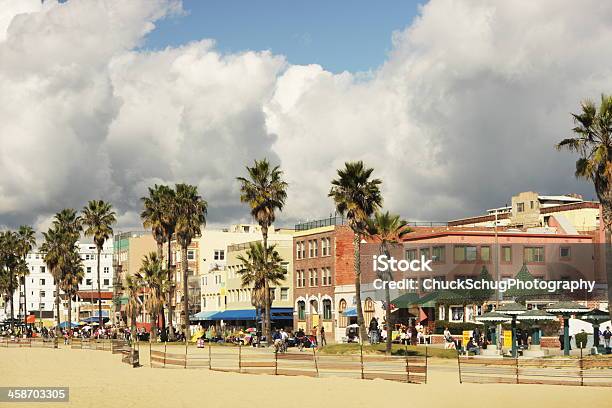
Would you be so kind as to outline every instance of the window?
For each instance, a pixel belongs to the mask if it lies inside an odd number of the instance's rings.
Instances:
[[[331,320],[332,318],[332,313],[331,300],[327,299],[324,299],[322,303],[323,303],[323,319],[326,320]]]
[[[490,247],[488,246],[482,246],[481,249],[481,260],[484,262],[489,262],[490,260]]]
[[[417,249],[415,248],[411,248],[413,249],[407,249],[405,252],[405,254],[406,260],[410,261],[415,260],[418,258]]]
[[[46,292],[44,291],[40,291],[39,296],[40,297],[42,298],[46,296]]]
[[[445,247],[443,246],[437,246],[432,248],[432,252],[433,256],[432,258],[434,262],[445,262]]]
[[[532,201],[534,200],[530,201],[530,208],[533,209],[534,209],[535,205],[534,201]]]
[[[103,281],[103,285],[105,286],[109,286],[110,282],[109,279],[104,279]]]
[[[296,259],[304,259],[305,257],[305,246],[303,241],[300,241],[296,243]]]
[[[320,240],[322,241],[321,242],[322,256],[327,256],[331,255],[331,249],[330,242],[330,238],[324,238]]]
[[[501,253],[501,258],[502,262],[510,263],[512,260],[512,248],[509,246],[503,246],[501,250],[502,254]]]
[[[339,327],[346,327],[347,325],[347,317],[343,315],[347,308],[347,304],[346,300],[342,299],[341,299],[339,303],[338,310],[339,313],[338,324]]]
[[[106,274],[110,273],[110,267],[104,267],[103,272],[104,270],[105,275]]]
[[[40,309],[45,309],[45,304],[44,303],[40,303],[39,306]]]
[[[465,311],[463,306],[451,306],[450,309],[450,316],[449,316],[451,321],[461,321],[461,323],[464,319],[464,313]]]
[[[571,252],[570,247],[560,247],[560,258],[563,259],[569,259],[571,256]]]
[[[40,272],[41,274],[45,273],[45,266],[40,266]]]
[[[222,250],[215,250],[214,253],[214,260],[224,260],[225,258],[225,251],[221,249]]]
[[[323,269],[322,267],[321,276],[322,286],[331,286],[331,271],[329,267],[324,267]]]
[[[525,262],[536,263],[540,263],[544,262],[544,247],[525,247],[524,250],[524,260]]]
[[[287,262],[281,262],[281,267],[283,270],[283,274],[287,274],[288,272],[289,263]]]
[[[303,270],[300,270],[296,271],[296,287],[305,287],[305,271]]]
[[[316,240],[309,240],[308,242],[309,258],[313,258],[318,256],[318,241]]]
[[[86,267],[86,273],[91,274],[92,270],[92,268],[90,267]]]
[[[280,296],[280,300],[288,300],[288,288],[281,288]]]
[[[298,301],[298,308],[297,306],[298,312],[298,320],[305,320],[305,302],[303,301]]]
[[[45,285],[45,279],[40,279],[39,282],[40,285],[43,286]]]
[[[195,251],[193,250],[188,250],[187,253],[187,259],[190,260],[194,260],[195,258]]]
[[[476,246],[455,246],[454,251],[454,256],[455,262],[472,262],[476,261],[477,255],[477,250]]]
[[[524,203],[517,203],[517,211],[518,213],[523,212],[524,212]]]
[[[374,315],[374,303],[372,299],[371,298],[367,298],[364,303],[363,313],[364,315],[364,319],[366,323],[366,327],[368,325]]]
[[[92,285],[92,279],[86,279],[86,285]]]
[[[426,258],[424,259],[428,260],[432,258],[430,256],[431,254],[431,249],[427,247],[428,248],[421,248],[420,251],[421,256]]]
[[[310,287],[314,287],[318,286],[318,273],[317,269],[309,269],[309,285]]]

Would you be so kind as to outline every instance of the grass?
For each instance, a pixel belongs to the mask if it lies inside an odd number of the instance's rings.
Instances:
[[[424,356],[427,349],[428,357],[455,359],[457,358],[457,354],[456,350],[447,350],[440,348],[426,348],[422,346],[406,346],[397,344],[393,344],[392,347],[391,354],[397,356],[409,355],[410,356]],[[339,355],[360,354],[360,346],[357,344],[331,344],[320,349],[320,354]],[[385,354],[385,344],[378,344],[376,345],[364,345],[363,350],[364,354]]]

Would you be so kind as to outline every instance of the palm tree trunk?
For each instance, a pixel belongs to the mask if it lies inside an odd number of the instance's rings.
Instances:
[[[269,283],[267,279],[265,279],[264,288],[265,291],[264,296],[264,312],[265,316],[264,321],[264,334],[266,338],[267,343],[270,344],[271,336],[271,326],[270,295]],[[268,228],[267,224],[262,226],[263,249],[264,265],[267,270],[268,264],[268,248],[267,244],[268,240]]]
[[[151,315],[151,334],[150,341],[155,342],[157,341],[157,332],[158,326],[157,328],[158,320],[158,315],[156,312],[152,312]]]
[[[11,304],[10,308],[11,318],[11,324],[10,322],[11,331],[14,331],[14,299],[15,291],[11,289],[11,300],[10,304]]]
[[[102,247],[98,247],[97,250],[97,282],[98,304],[98,310],[99,324],[99,328],[102,329],[104,328],[102,313],[101,300],[101,296],[100,273],[100,259]]]
[[[182,245],[181,250],[181,258],[183,281],[183,296],[184,326],[183,328],[186,342],[188,341],[189,315],[189,309],[188,286],[188,265],[187,252],[188,248],[187,245]]]
[[[607,281],[608,293],[608,309],[610,316],[611,321],[612,319],[612,258],[612,227],[606,228],[605,235],[605,264]]]
[[[72,331],[72,295],[69,295],[68,300],[68,322],[67,329],[70,337],[71,337]]]
[[[173,324],[173,316],[174,310],[173,303],[174,291],[173,276],[171,262],[171,243],[172,235],[169,235],[167,239],[168,245],[168,263],[167,261],[168,269],[168,276],[170,287],[168,293],[168,336],[170,341],[173,341],[175,338],[175,334]]]
[[[27,327],[27,319],[28,315],[27,310],[27,300],[26,281],[27,279],[25,275],[24,274],[23,281],[23,285],[24,297],[23,295],[24,303],[24,323],[26,326],[24,327]]]
[[[391,302],[389,285],[387,284],[385,287],[385,301],[386,305],[385,310],[385,318],[387,326],[386,350],[386,354],[391,354],[392,344],[392,340],[393,326],[391,310]],[[390,258],[390,254],[385,245],[382,249],[388,260]],[[388,271],[387,281],[393,281],[393,275],[391,271]]]
[[[60,337],[61,333],[61,329],[60,326],[61,322],[60,313],[60,292],[59,279],[56,283],[56,300],[55,298],[56,304],[56,337]]]
[[[364,321],[362,305],[361,300],[361,286],[360,255],[360,238],[359,234],[355,233],[353,242],[354,246],[354,259],[355,281],[355,296],[356,302],[357,322],[359,326],[360,334],[360,341],[363,343],[367,338],[367,334]]]

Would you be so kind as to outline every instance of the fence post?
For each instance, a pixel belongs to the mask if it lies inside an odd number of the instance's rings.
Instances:
[[[317,360],[316,355],[316,348],[313,347],[313,359],[315,367],[316,373],[317,373],[317,377],[319,377],[319,373]]]
[[[241,350],[242,346],[240,342],[239,344],[239,347],[238,362],[239,373],[243,372],[241,370]]]
[[[457,352],[457,359],[458,367],[459,381],[461,385],[462,383],[461,366],[459,351],[460,350],[456,350]]]
[[[165,340],[164,345],[164,353],[163,368],[165,368],[166,364],[166,355],[167,347],[167,343]]]
[[[275,353],[275,375],[278,375],[278,351],[276,348]]]
[[[425,383],[427,383],[428,377],[428,348],[426,345],[425,350]]]
[[[152,347],[151,338],[149,340],[149,351],[150,363],[150,367],[152,367],[152,350],[151,352]]]
[[[580,367],[580,385],[583,386],[584,384],[583,364],[583,350],[584,349],[580,348],[580,361],[579,359]]]
[[[519,384],[519,365],[518,354],[518,350],[515,357],[516,379],[516,384]]]
[[[209,345],[208,349],[209,365],[209,370],[213,369],[212,368],[211,351],[211,346],[210,339],[208,345]]]
[[[364,370],[363,353],[363,345],[360,341],[360,356],[361,374],[361,379],[364,379]]]
[[[187,366],[187,362],[188,348],[188,340],[186,336],[185,343],[185,356],[184,367],[186,370]]]
[[[406,371],[406,375],[407,383],[410,383],[410,372],[409,365],[408,352],[407,345],[405,345],[405,353]]]

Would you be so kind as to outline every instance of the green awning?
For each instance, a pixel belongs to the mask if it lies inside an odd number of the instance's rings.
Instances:
[[[406,293],[391,302],[398,308],[408,308],[413,306],[426,307],[435,307],[439,303],[445,301],[449,301],[457,299],[462,299],[461,295],[448,291],[429,292],[420,298],[415,292]]]
[[[397,308],[409,308],[414,305],[415,305],[419,298],[418,294],[414,292],[408,292],[410,293],[406,293],[395,299],[390,302]]]

